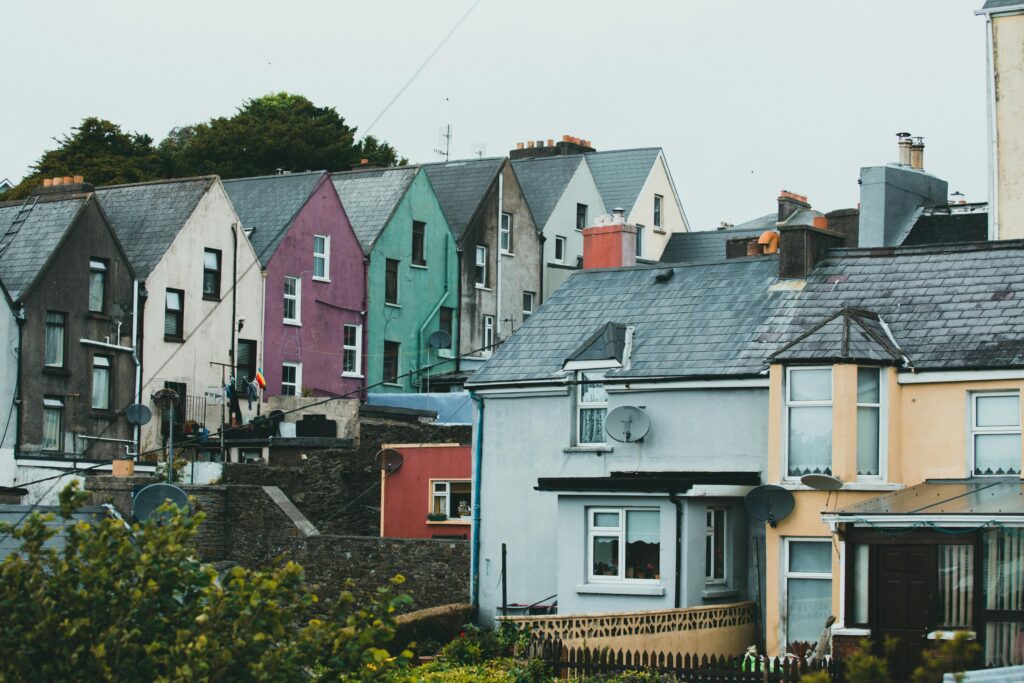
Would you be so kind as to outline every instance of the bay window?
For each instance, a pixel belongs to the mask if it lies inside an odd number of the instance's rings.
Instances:
[[[587,511],[588,519],[587,530],[588,582],[631,582],[660,580],[660,511],[656,509],[628,508],[592,508]]]
[[[832,372],[830,367],[818,368],[791,368],[787,369],[785,394],[786,414],[786,454],[787,458],[786,477],[795,478],[808,474],[832,474]]]

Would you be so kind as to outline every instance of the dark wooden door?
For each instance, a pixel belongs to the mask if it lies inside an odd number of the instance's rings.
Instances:
[[[920,663],[920,653],[927,643],[926,635],[932,626],[932,608],[937,590],[936,559],[935,545],[881,545],[876,547],[879,554],[876,591],[872,623],[872,638],[880,648],[886,638],[897,638],[897,646],[890,659],[892,678],[896,681],[908,681],[913,671]]]

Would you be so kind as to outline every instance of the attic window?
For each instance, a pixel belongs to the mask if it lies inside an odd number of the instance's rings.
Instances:
[[[671,280],[674,275],[674,269],[669,268],[657,272],[654,277],[655,282],[659,283],[663,283]]]
[[[593,334],[566,360],[565,369],[580,369],[584,367],[595,367],[597,363],[602,367],[622,366],[627,335],[627,325],[620,323],[610,323],[602,326]]]

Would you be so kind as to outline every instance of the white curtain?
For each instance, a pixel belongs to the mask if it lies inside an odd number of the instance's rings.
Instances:
[[[985,538],[984,571],[984,592],[985,608],[991,610],[1024,611],[1024,542],[1018,529],[1007,532],[996,530],[987,532]],[[985,627],[985,662],[998,665],[1018,665],[1024,663],[1024,623],[1008,621],[1002,622],[990,620]]]

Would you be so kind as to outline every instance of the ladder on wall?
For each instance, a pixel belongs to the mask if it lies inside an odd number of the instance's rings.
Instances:
[[[0,238],[0,256],[2,256],[19,231],[22,224],[27,220],[38,200],[38,195],[33,195],[26,198],[11,224]]]

